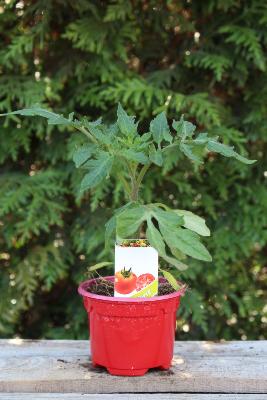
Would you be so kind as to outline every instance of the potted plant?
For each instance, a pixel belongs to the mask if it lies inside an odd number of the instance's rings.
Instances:
[[[176,313],[181,297],[185,290],[185,286],[176,281],[169,271],[160,269],[164,277],[159,278],[159,291],[157,296],[157,285],[149,291],[143,290],[157,280],[157,271],[151,272],[157,262],[158,254],[167,264],[180,270],[187,268],[186,261],[187,257],[209,262],[213,259],[201,241],[200,236],[210,236],[205,220],[189,211],[178,209],[173,210],[163,203],[144,204],[140,195],[140,190],[147,172],[153,165],[162,168],[170,150],[180,151],[195,164],[202,164],[207,153],[211,152],[234,158],[249,165],[254,162],[238,154],[233,148],[221,143],[217,137],[212,137],[205,133],[196,133],[194,125],[181,117],[179,121],[173,120],[171,130],[164,112],[160,113],[151,121],[147,132],[140,134],[134,117],[128,115],[119,104],[117,112],[117,121],[111,125],[103,124],[101,119],[91,122],[86,118],[74,119],[73,113],[67,118],[36,106],[6,114],[44,117],[48,120],[48,124],[65,125],[81,131],[85,136],[84,144],[75,151],[73,158],[76,166],[86,171],[81,183],[81,191],[93,189],[100,183],[112,176],[120,181],[125,193],[126,203],[118,209],[106,224],[106,243],[117,240],[116,250],[115,295],[113,295],[114,285],[114,276],[103,278],[91,279],[82,283],[79,287],[79,292],[83,297],[85,307],[88,313],[90,325],[92,364],[105,366],[111,374],[124,375],[142,375],[151,367],[169,368],[173,354]],[[94,269],[110,264],[110,261],[94,265]],[[124,240],[134,236],[135,240]],[[138,250],[142,258],[136,256]],[[133,269],[138,265],[138,273]],[[146,262],[145,254],[149,254]],[[143,252],[150,249],[150,253]]]

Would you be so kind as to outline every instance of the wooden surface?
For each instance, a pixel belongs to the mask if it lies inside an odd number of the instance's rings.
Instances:
[[[0,340],[0,399],[7,400],[19,399],[24,400],[42,399],[95,400],[127,400],[165,400],[169,399],[182,400],[227,400],[267,400],[267,341],[227,342],[222,343],[206,342],[175,342],[175,353],[171,370],[165,371],[152,370],[142,377],[117,377],[109,375],[104,369],[97,369],[92,367],[89,356],[89,343],[85,341],[25,341],[18,339],[13,340]]]

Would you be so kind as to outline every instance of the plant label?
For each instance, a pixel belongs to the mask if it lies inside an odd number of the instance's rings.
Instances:
[[[143,240],[127,240],[115,245],[115,278],[114,297],[152,297],[158,295],[158,252],[152,247],[148,245],[147,241]],[[142,246],[138,247],[138,243],[142,243]]]

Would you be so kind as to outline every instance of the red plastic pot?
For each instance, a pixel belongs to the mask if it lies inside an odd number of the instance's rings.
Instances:
[[[78,290],[79,294],[83,296],[84,305],[88,315],[89,324],[92,362],[94,366],[105,366],[111,375],[138,376],[144,375],[151,368],[158,367],[164,369],[168,369],[171,364],[175,336],[176,314],[180,301],[180,297],[184,294],[184,289],[169,295],[160,296],[149,298],[119,298],[96,295],[85,290],[96,280],[92,279],[81,283]],[[115,277],[107,277],[106,279],[113,281]],[[163,277],[161,281],[165,281]]]

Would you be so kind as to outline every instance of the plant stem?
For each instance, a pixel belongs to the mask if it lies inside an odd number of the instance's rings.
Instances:
[[[77,129],[86,135],[93,143],[98,144],[98,143],[94,136],[88,131],[84,127],[81,127],[77,128]]]
[[[151,163],[147,163],[149,164],[144,165],[141,170],[138,176],[137,180],[137,184],[138,188],[139,188],[142,181],[144,177],[144,176],[148,170],[151,165]]]

